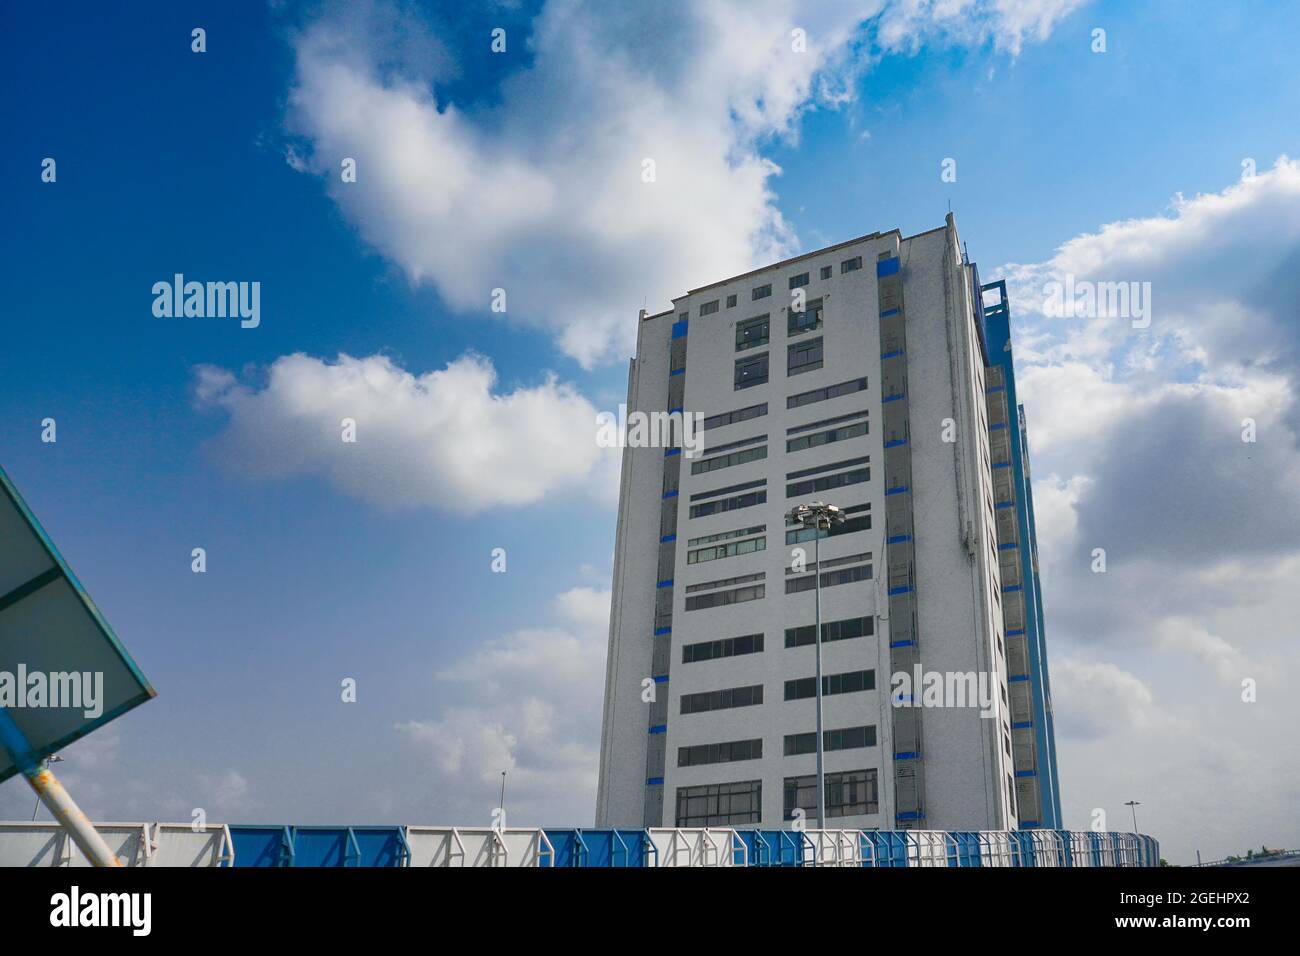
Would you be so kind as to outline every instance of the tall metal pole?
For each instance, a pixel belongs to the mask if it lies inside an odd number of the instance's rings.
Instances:
[[[820,579],[819,546],[822,518],[818,516],[815,526],[814,551],[815,595],[815,643],[816,665],[816,762],[818,819],[819,829],[826,829],[826,800],[823,749],[823,701],[822,646],[820,626]]]
[[[507,771],[502,771],[502,777],[500,799],[500,804],[501,816],[504,827],[505,809],[505,792]]]
[[[1132,812],[1134,828],[1134,833],[1139,833],[1136,821],[1136,806],[1141,804],[1136,801],[1130,801],[1125,804],[1129,806]]]
[[[6,709],[0,708],[0,744],[7,749],[37,795],[58,822],[62,825],[76,845],[93,865],[101,867],[122,867],[121,862],[50,770],[31,755],[29,742]]]

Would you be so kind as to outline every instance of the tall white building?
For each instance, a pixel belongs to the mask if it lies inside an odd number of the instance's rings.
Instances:
[[[946,226],[905,239],[897,230],[865,236],[688,292],[668,312],[642,316],[626,401],[629,412],[703,414],[703,451],[641,446],[624,449],[596,824],[611,827],[678,826],[786,827],[800,809],[815,822],[814,572],[821,575],[827,826],[850,828],[998,829],[1052,822],[1039,771],[1051,731],[1033,712],[1048,712],[1045,651],[1009,673],[1008,640],[1029,640],[1007,599],[1026,604],[1015,592],[1033,547],[999,511],[1027,498],[1020,459],[994,462],[1009,423],[1004,397],[998,422],[989,421],[987,367],[1004,368],[988,356],[982,291],[949,215]],[[986,717],[978,700],[928,699],[917,685],[908,706],[893,706],[890,675],[919,671],[957,688],[988,687]],[[792,506],[815,499],[844,509],[848,520],[819,542],[820,566],[814,569],[812,531],[787,526]],[[1010,468],[1011,490],[994,494],[999,468]]]

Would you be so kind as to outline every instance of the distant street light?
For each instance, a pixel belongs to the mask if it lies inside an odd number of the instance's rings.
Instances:
[[[843,522],[845,518],[843,511],[838,507],[818,501],[814,501],[794,507],[786,517],[806,528],[816,528],[814,539],[815,622],[814,635],[816,663],[816,760],[818,829],[826,829],[826,800],[824,767],[822,649],[820,611],[820,587],[821,571],[819,563],[819,541],[823,531],[828,533],[832,526]]]
[[[1135,806],[1141,805],[1140,802],[1131,800],[1125,803],[1125,805],[1130,807],[1133,815],[1133,820],[1134,832],[1135,834],[1139,832],[1137,827]]]

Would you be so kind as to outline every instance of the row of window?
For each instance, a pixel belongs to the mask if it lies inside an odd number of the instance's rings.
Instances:
[[[874,633],[874,621],[872,617],[867,616],[822,623],[822,643],[870,636]],[[785,648],[791,648],[812,645],[815,641],[815,625],[804,625],[785,629]]]
[[[867,378],[863,377],[790,396],[787,399],[787,408],[792,409],[865,390],[868,386]],[[754,419],[768,414],[768,403],[761,403],[726,412],[720,413],[704,418],[702,427],[706,430]],[[792,434],[801,429],[788,429],[788,434]]]
[[[686,598],[685,605],[685,611],[691,611],[735,604],[761,599],[765,596],[765,585],[761,584],[735,589],[710,593]]]
[[[862,269],[862,256],[857,256],[841,261],[840,266],[841,275]],[[772,296],[772,283],[766,283],[751,289],[751,301],[757,301]],[[810,281],[810,273],[806,272],[788,278],[788,288],[792,290],[807,286]],[[711,300],[700,305],[698,313],[701,317],[718,313],[720,300]],[[833,276],[833,266],[827,265],[820,268],[819,278],[826,281]],[[734,308],[737,304],[737,294],[729,294],[726,298],[726,308]]]
[[[786,488],[786,497],[800,497],[817,492],[822,492],[859,483],[870,481],[870,467],[864,467],[859,469],[788,484]]]
[[[702,545],[760,534],[766,530],[766,525],[759,525],[746,528],[712,534],[689,539],[688,548]]]
[[[710,784],[676,788],[674,826],[688,828],[756,825],[762,820],[762,780],[751,780],[719,784]],[[878,770],[871,768],[825,774],[825,805],[828,818],[879,813]],[[785,821],[794,819],[798,810],[805,819],[815,819],[817,811],[817,775],[784,777],[783,813]]]
[[[868,421],[862,421],[852,424],[839,426],[831,429],[806,435],[801,435],[787,440],[787,453],[801,451],[844,440],[868,435]]]
[[[764,652],[764,634],[760,633],[683,645],[683,663],[691,663]]]
[[[767,503],[767,490],[758,490],[690,506],[689,513],[690,518],[697,518]]]
[[[823,731],[823,748],[825,752],[874,747],[877,743],[875,726],[867,726],[843,728]],[[816,753],[816,731],[806,733],[786,735],[784,739],[784,756],[793,756]]]
[[[875,690],[875,674],[873,669],[823,675],[822,695],[826,696]],[[800,679],[786,680],[784,687],[784,700],[789,701],[816,697],[816,677],[809,677]]]
[[[678,767],[684,767],[762,759],[763,742],[761,738],[695,745],[678,748]]]
[[[683,695],[680,699],[680,713],[684,715],[759,705],[763,704],[763,684],[723,689]]]
[[[836,571],[822,572],[821,577],[821,584],[822,588],[837,586],[862,581],[872,580],[872,564],[866,564]],[[813,590],[816,586],[815,575],[810,574],[803,577],[787,579],[785,593],[790,594]]]
[[[761,759],[763,755],[762,738],[683,746],[678,748],[678,766],[683,767]],[[876,727],[869,725],[823,731],[823,749],[828,752],[876,747]],[[816,752],[816,732],[784,735],[784,755],[792,757]]]
[[[746,540],[715,545],[694,550],[688,552],[687,564],[695,564],[765,550],[765,536]]]
[[[747,448],[691,463],[691,474],[696,475],[710,472],[758,460],[766,459],[768,450],[766,444],[762,446]]]

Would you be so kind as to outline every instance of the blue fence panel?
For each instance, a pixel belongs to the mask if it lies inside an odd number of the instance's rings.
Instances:
[[[236,867],[283,867],[292,865],[294,853],[293,836],[290,826],[231,825],[229,828],[234,849]]]
[[[949,865],[960,867],[980,867],[982,863],[979,833],[972,831],[954,831],[950,834],[956,842],[956,847],[949,846]]]
[[[353,838],[352,831],[350,827],[306,826],[293,828],[293,845],[294,853],[291,865],[295,867],[356,867],[359,863],[361,854]]]
[[[395,826],[383,827],[351,827],[355,847],[361,856],[357,865],[364,867],[402,867],[406,865],[410,856],[409,846],[406,840],[404,828]]]
[[[611,831],[617,838],[614,842],[613,859],[612,865],[622,867],[644,867],[648,865],[647,852],[649,841],[648,835],[642,830],[623,829]]]

